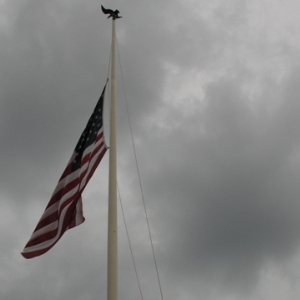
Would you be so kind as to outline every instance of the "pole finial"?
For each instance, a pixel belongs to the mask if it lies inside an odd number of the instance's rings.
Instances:
[[[114,20],[118,18],[123,18],[117,14],[119,14],[119,11],[117,10],[113,11],[112,9],[107,9],[105,8],[101,5],[102,10],[104,14],[109,14],[108,18],[112,17],[113,19]]]

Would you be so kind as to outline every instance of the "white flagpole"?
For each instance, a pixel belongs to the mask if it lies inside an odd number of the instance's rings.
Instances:
[[[115,63],[115,22],[116,24],[115,18],[112,18],[112,47],[111,78],[111,102],[110,125],[110,139],[109,162],[109,182],[108,227],[108,247],[107,292],[107,300],[118,300],[118,262],[117,239],[117,161],[116,138],[116,86]]]

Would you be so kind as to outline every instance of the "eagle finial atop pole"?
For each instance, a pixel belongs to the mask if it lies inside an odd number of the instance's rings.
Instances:
[[[107,9],[105,8],[101,5],[102,10],[104,14],[109,14],[108,18],[112,17],[113,19],[114,20],[118,18],[123,18],[117,14],[119,14],[119,11],[117,10],[113,11],[112,9]]]

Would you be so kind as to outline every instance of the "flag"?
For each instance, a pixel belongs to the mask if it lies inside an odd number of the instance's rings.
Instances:
[[[53,247],[67,230],[83,223],[85,219],[83,215],[82,206],[82,200],[81,195],[89,180],[92,176],[105,153],[107,149],[104,137],[102,116],[103,114],[103,104],[106,85],[105,86],[99,100],[86,126],[64,171],[41,218],[36,227],[32,235],[21,254],[26,258],[32,258],[43,254]]]

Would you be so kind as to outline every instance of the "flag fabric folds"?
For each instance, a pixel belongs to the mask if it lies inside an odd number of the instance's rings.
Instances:
[[[77,144],[69,162],[62,175],[43,214],[32,235],[21,254],[26,258],[32,258],[43,254],[53,247],[67,230],[79,225],[85,221],[82,209],[82,200],[81,195],[85,187],[99,164],[107,149],[104,137],[103,126],[103,104],[106,85],[105,86],[99,100]]]

